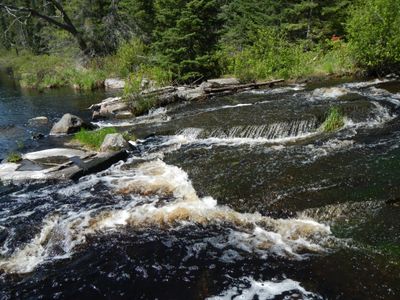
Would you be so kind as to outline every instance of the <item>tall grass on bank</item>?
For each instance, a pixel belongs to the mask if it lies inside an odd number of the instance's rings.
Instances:
[[[67,56],[43,55],[34,55],[25,51],[21,52],[18,56],[9,52],[2,51],[0,54],[0,66],[12,69],[14,77],[18,80],[21,86],[25,88],[33,88],[41,90],[48,88],[55,88],[69,86],[84,90],[92,90],[102,86],[106,77],[106,71],[93,67],[83,67],[77,63],[75,59]]]

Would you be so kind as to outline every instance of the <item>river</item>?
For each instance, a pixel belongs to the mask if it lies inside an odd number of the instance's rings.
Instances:
[[[386,79],[366,81],[344,80],[301,85],[297,84],[266,90],[258,90],[191,103],[179,103],[152,111],[147,115],[131,121],[99,122],[99,126],[111,126],[134,132],[139,139],[129,158],[100,173],[87,176],[76,182],[58,183],[42,183],[0,187],[0,298],[113,299],[400,299],[400,142],[400,82]],[[0,152],[3,156],[11,148],[26,150],[43,148],[58,142],[48,137],[31,142],[32,129],[25,124],[29,118],[44,114],[54,121],[67,111],[88,117],[87,107],[105,94],[82,95],[67,91],[54,91],[42,94],[25,94],[2,80],[0,88]],[[331,105],[339,107],[346,115],[344,128],[334,133],[323,133],[319,129]]]

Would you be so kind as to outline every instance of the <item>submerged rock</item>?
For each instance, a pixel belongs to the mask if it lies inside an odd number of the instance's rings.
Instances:
[[[117,78],[109,78],[104,81],[104,85],[107,90],[114,89],[124,89],[125,85],[125,81],[121,79]]]
[[[124,150],[129,148],[129,144],[128,143],[121,134],[117,133],[113,133],[115,134],[107,134],[100,148],[101,153],[102,152],[112,152]]]
[[[77,132],[82,128],[90,129],[94,129],[94,126],[90,124],[85,123],[82,119],[76,116],[67,113],[55,124],[51,130],[50,135],[60,135],[69,134]]]
[[[48,124],[48,118],[44,116],[38,116],[40,117],[36,117],[28,120],[28,124],[31,126],[40,125],[44,125]]]

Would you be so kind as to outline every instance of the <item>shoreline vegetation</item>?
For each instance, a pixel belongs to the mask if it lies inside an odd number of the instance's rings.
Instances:
[[[136,66],[137,72],[126,72],[125,67],[127,58],[118,55],[94,58],[84,64],[80,63],[79,58],[71,56],[61,56],[54,54],[35,55],[25,49],[17,55],[13,51],[0,50],[0,66],[10,71],[15,80],[20,84],[21,88],[41,90],[68,87],[82,91],[89,91],[99,89],[103,89],[105,80],[111,78],[118,78],[124,80],[126,84],[123,95],[135,94],[148,87],[142,83],[151,84],[153,88],[161,88],[166,86],[184,84],[200,84],[202,80],[209,79],[204,77],[198,80],[183,82],[174,80],[170,70],[164,70],[160,67],[143,64]],[[270,50],[275,53],[269,57],[257,55],[250,48],[231,55],[229,51],[215,53],[218,58],[219,78],[227,78],[234,77],[239,79],[242,84],[281,78],[291,81],[300,81],[312,78],[339,77],[347,76],[366,75],[368,71],[358,67],[354,59],[349,52],[349,45],[342,41],[327,41],[327,49],[320,47],[307,51],[300,50],[301,46],[288,43],[282,47],[286,53],[281,53]],[[141,42],[139,41],[131,41],[126,47]],[[290,62],[285,62],[284,56],[290,57]],[[129,51],[136,52],[131,47]],[[132,54],[133,58],[137,54]]]
[[[30,6],[23,1],[15,0],[0,5],[0,27],[5,33],[0,39],[0,66],[10,69],[22,87],[41,90],[68,86],[80,90],[92,90],[104,87],[105,78],[120,78],[125,80],[124,98],[132,98],[146,88],[159,88],[172,85],[198,84],[210,78],[236,77],[243,83],[277,79],[297,80],[327,76],[382,75],[399,72],[400,68],[400,4],[397,0],[375,0],[359,1],[335,0],[328,4],[315,0],[298,0],[288,4],[282,1],[262,0],[181,0],[177,1],[159,0],[121,0],[116,7],[114,1],[84,7],[84,3],[76,3],[47,1],[42,5]],[[60,24],[45,15],[53,7],[69,24]],[[83,13],[71,19],[68,15],[73,16],[84,8]],[[108,19],[112,7],[114,19]],[[105,20],[109,20],[113,24],[101,24]]]

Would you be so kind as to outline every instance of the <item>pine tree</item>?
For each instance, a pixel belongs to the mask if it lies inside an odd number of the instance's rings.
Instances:
[[[253,35],[260,29],[261,29],[273,26],[279,26],[280,22],[280,17],[279,12],[282,5],[279,1],[269,0],[232,0],[225,4],[222,8],[221,16],[224,22],[222,33],[222,43],[240,48],[249,43]]]
[[[203,76],[207,78],[216,75],[216,63],[213,56],[219,37],[219,31],[221,24],[219,17],[220,6],[217,0],[156,0],[156,7],[157,22],[155,34],[155,50],[160,55],[162,64],[173,72],[176,78],[185,81],[190,81]]]

